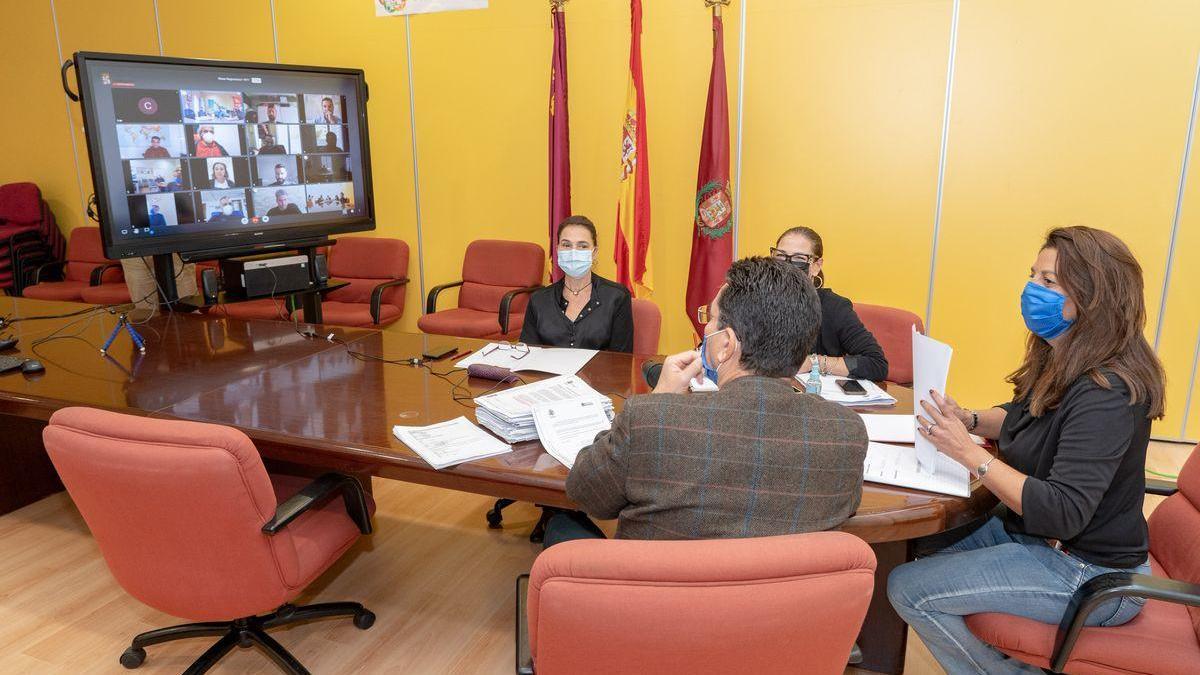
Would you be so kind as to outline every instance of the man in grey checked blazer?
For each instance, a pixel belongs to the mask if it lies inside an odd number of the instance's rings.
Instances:
[[[611,430],[598,435],[593,444],[580,452],[567,480],[567,494],[593,517],[618,520],[617,537],[639,539],[686,539],[752,537],[823,530],[836,527],[854,513],[861,499],[862,472],[868,437],[858,414],[817,397],[793,391],[790,379],[804,364],[819,327],[820,304],[809,278],[791,265],[767,258],[749,258],[733,263],[709,313],[701,349],[668,357],[653,394],[631,398],[615,419]],[[566,539],[600,535],[594,525],[576,514],[558,513],[547,524],[546,546]],[[688,382],[703,372],[702,361],[715,371],[719,392],[688,394]]]

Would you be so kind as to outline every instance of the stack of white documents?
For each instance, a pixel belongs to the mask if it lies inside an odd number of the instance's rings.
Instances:
[[[847,378],[830,375],[821,375],[822,384],[821,397],[828,401],[847,406],[882,406],[893,405],[898,401],[872,381],[863,379],[856,380],[866,390],[866,395],[847,395],[836,382]],[[807,381],[809,372],[803,371],[795,376],[802,390]]]
[[[538,438],[538,431],[534,420],[533,409],[537,404],[583,399],[598,401],[608,410],[612,410],[612,402],[575,375],[568,375],[551,378],[476,398],[476,418],[479,424],[489,429],[509,443],[528,441]]]
[[[517,349],[512,345],[495,343],[491,343],[485,347],[471,354],[456,363],[454,367],[464,369],[473,364],[485,364],[499,367],[514,371],[531,371],[544,372],[559,375],[575,375],[597,354],[597,350],[565,348],[524,347]]]
[[[465,418],[461,416],[453,420],[426,426],[393,426],[394,435],[420,456],[436,470],[462,463],[511,452],[511,446],[488,434]]]
[[[919,465],[915,446],[907,446],[870,442],[864,464],[864,480],[962,497],[970,497],[970,475],[967,469],[946,455],[939,452],[935,457],[933,471],[928,471]]]

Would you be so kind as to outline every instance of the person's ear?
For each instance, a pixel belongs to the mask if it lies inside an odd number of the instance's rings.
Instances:
[[[817,258],[810,262],[809,273],[811,278],[816,278],[821,272],[823,268],[823,258]]]
[[[715,355],[715,361],[722,364],[730,362],[740,354],[740,342],[732,330],[728,326],[724,329],[726,339],[718,350]]]

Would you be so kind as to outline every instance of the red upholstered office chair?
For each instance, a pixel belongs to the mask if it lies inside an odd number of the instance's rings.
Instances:
[[[1178,477],[1178,492],[1148,484],[1148,492],[1171,495],[1153,511],[1149,520],[1151,576],[1126,573],[1105,573],[1084,584],[1074,595],[1058,626],[997,613],[967,616],[967,625],[976,635],[1016,659],[1055,671],[1083,674],[1152,673],[1159,675],[1193,675],[1200,672],[1200,445],[1192,453]],[[1115,627],[1082,627],[1089,613],[1104,601],[1121,596],[1149,598],[1140,614],[1124,625]]]
[[[658,350],[661,328],[661,312],[656,304],[649,300],[633,298],[632,303],[632,309],[634,328],[634,343],[633,352],[637,354],[656,355]]]
[[[538,556],[528,578],[528,612],[522,612],[525,576],[518,580],[518,672],[587,674],[634,672],[662,674],[751,673],[843,673],[872,596],[876,563],[871,547],[855,536],[837,531],[773,537],[695,541],[579,540],[555,545]]]
[[[70,233],[66,253],[66,260],[47,263],[36,268],[33,277],[33,284],[23,289],[23,297],[50,300],[83,302],[85,290],[111,284],[114,288],[94,291],[92,303],[129,302],[129,295],[119,263],[104,257],[99,227],[78,227]],[[50,271],[66,265],[62,281],[43,280]]]
[[[404,311],[409,254],[408,244],[400,239],[377,237],[348,237],[340,237],[329,252],[328,275],[336,280],[349,282],[350,286],[330,292],[322,299],[323,324],[356,327],[386,326],[400,319]],[[297,310],[302,320],[304,312]]]
[[[462,280],[433,287],[428,294],[426,314],[418,320],[418,328],[426,333],[475,338],[513,340],[519,336],[523,323],[527,294],[540,287],[544,271],[545,255],[541,245],[526,242],[491,240],[476,240],[468,245],[463,261]],[[439,311],[436,306],[438,296],[442,291],[460,285],[458,307]]]
[[[913,379],[912,346],[911,328],[915,325],[920,333],[924,334],[924,327],[922,319],[914,313],[901,309],[875,305],[854,303],[853,308],[865,326],[874,336],[882,348],[889,365],[887,380],[901,385],[910,385]]]
[[[65,240],[57,226],[55,218],[47,203],[42,198],[39,188],[33,183],[21,182],[0,185],[0,290],[19,296],[28,282],[26,272],[40,265],[63,259],[65,251]]]
[[[119,661],[129,669],[140,666],[150,645],[192,637],[220,637],[186,672],[203,673],[236,646],[259,646],[287,673],[307,673],[303,666],[265,631],[281,625],[331,616],[353,616],[356,627],[368,629],[376,617],[357,603],[327,603],[298,607],[288,604],[350,548],[360,534],[369,534],[374,504],[355,478],[331,473],[314,480],[267,473],[252,442],[240,431],[215,425],[144,418],[85,408],[66,408],[54,413],[43,435],[46,449],[66,488],[90,528],[115,579],[134,597],[157,610],[198,622],[150,631],[136,636]]]

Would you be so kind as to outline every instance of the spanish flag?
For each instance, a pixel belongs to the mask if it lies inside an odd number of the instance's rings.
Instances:
[[[631,0],[631,36],[630,69],[625,108],[622,121],[620,194],[618,206],[614,255],[618,281],[627,287],[635,297],[646,297],[652,293],[653,286],[649,244],[651,231],[649,169],[646,123],[646,111],[641,56],[641,0]]]

